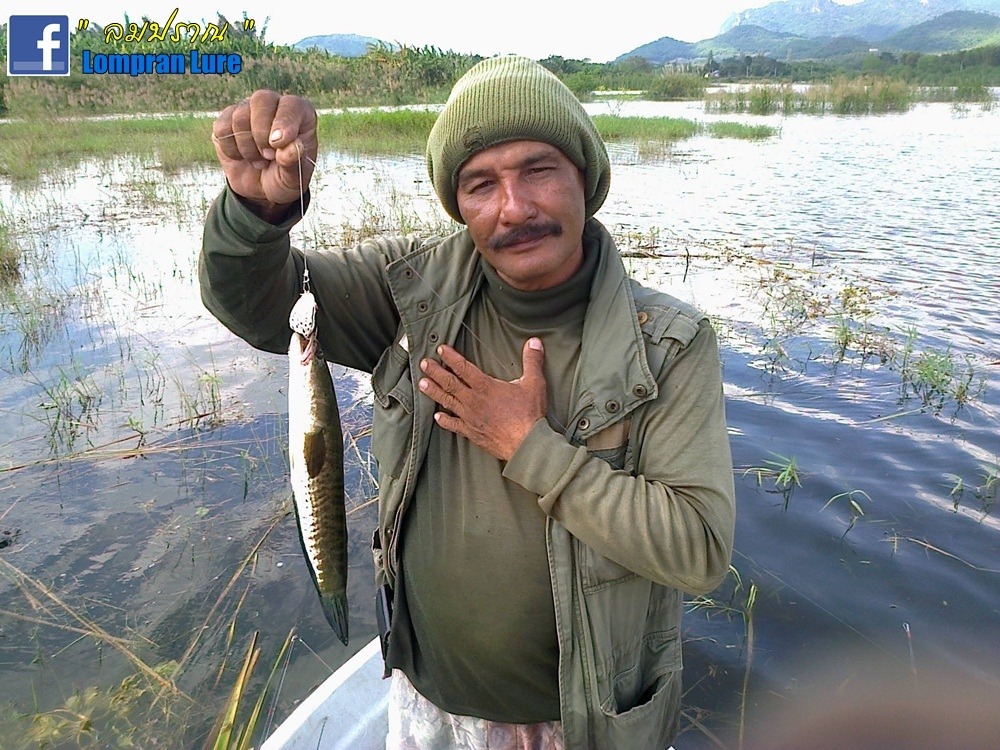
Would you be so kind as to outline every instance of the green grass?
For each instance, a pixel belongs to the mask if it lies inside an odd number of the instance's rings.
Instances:
[[[979,506],[978,510],[982,515],[980,521],[990,514],[996,503],[1000,486],[1000,464],[984,464],[980,464],[980,476],[983,482],[966,482],[964,478],[955,474],[948,474],[944,475],[952,482],[952,488],[949,494],[952,500],[954,508],[957,512],[965,494],[975,498]]]
[[[651,118],[637,117],[621,117],[613,115],[598,115],[593,118],[600,134],[607,142],[635,142],[640,145],[640,153],[663,156],[663,153],[649,147],[659,144],[667,144],[705,133],[717,138],[734,138],[748,140],[762,140],[773,136],[779,132],[777,128],[764,125],[747,125],[735,122],[720,122],[704,124],[689,119],[662,117]]]
[[[25,181],[37,179],[44,170],[73,168],[86,158],[104,158],[127,154],[155,160],[158,166],[168,172],[191,165],[213,163],[216,157],[211,141],[211,119],[188,116],[157,119],[85,120],[58,118],[18,120],[0,126],[0,174],[15,180]]]
[[[726,121],[722,122],[709,123],[705,127],[706,132],[717,138],[731,138],[747,140],[762,140],[773,136],[778,132],[777,128],[764,125],[748,125],[740,123]]]
[[[421,110],[396,110],[386,111],[379,110],[362,112],[347,112],[319,117],[317,136],[321,146],[365,154],[399,154],[420,153],[424,151],[429,133],[437,117],[437,112]]]
[[[668,142],[692,137],[700,133],[700,125],[694,121],[681,118],[660,117],[656,118],[630,117],[622,117],[611,115],[597,115],[592,117],[600,135],[607,141],[653,141]]]
[[[17,283],[21,278],[21,260],[22,252],[17,240],[16,233],[12,226],[13,216],[0,205],[0,286],[9,286]]]
[[[84,159],[131,155],[169,173],[192,166],[214,164],[216,159],[211,140],[211,118],[188,115],[170,117],[115,120],[89,120],[35,117],[13,121],[0,127],[0,174],[16,181],[35,181],[44,171],[75,168]],[[345,112],[319,117],[318,138],[322,147],[364,154],[403,154],[422,153],[438,113],[425,110],[377,110],[361,112]],[[660,144],[689,138],[702,132],[703,126],[693,121],[679,118],[651,118],[598,115],[593,119],[605,140]],[[736,123],[715,123],[707,129],[715,137],[764,138],[774,134],[775,129],[740,125]],[[8,237],[0,220],[0,259]]]
[[[801,487],[802,473],[794,456],[788,457],[772,452],[770,453],[778,460],[765,460],[761,465],[749,467],[743,473],[743,477],[752,474],[756,477],[757,486],[761,486],[766,478],[772,478],[774,485],[774,491],[782,496],[784,503],[784,508],[787,509],[794,487]]]
[[[830,114],[853,115],[876,114],[907,111],[918,98],[919,91],[900,81],[882,78],[864,78],[852,79],[840,78],[828,84],[816,84],[803,91],[796,91],[790,86],[754,86],[747,89],[711,94],[705,97],[706,110],[714,112],[731,112],[764,115],[777,114]]]
[[[693,74],[666,74],[657,78],[645,89],[645,97],[655,101],[662,101],[692,99],[700,99],[703,95],[708,82],[701,75]]]

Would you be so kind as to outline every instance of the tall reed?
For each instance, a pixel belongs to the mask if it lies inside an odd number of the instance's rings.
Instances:
[[[907,111],[918,98],[918,92],[903,82],[885,78],[839,78],[828,84],[815,84],[800,92],[788,85],[774,86],[754,86],[749,89],[714,93],[706,97],[706,110],[713,112],[729,112],[765,115],[780,113],[787,115],[796,114],[828,114],[851,115],[881,114]]]

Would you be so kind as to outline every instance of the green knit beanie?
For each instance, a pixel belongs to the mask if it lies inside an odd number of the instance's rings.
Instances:
[[[487,59],[477,64],[457,81],[429,136],[426,155],[429,175],[444,208],[457,222],[464,223],[459,211],[456,195],[459,168],[474,154],[497,144],[519,140],[533,140],[547,143],[560,149],[585,175],[586,217],[591,217],[604,203],[610,184],[610,166],[605,146],[591,119],[573,93],[554,75],[538,63],[524,57],[507,56]]]

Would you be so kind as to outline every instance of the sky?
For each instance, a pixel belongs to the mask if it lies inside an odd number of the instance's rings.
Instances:
[[[518,53],[538,60],[550,55],[604,62],[665,35],[690,43],[715,36],[730,13],[768,4],[769,0],[659,0],[612,0],[600,15],[592,12],[566,13],[564,4],[543,0],[508,0],[476,3],[465,0],[387,0],[383,2],[356,0],[312,3],[317,12],[306,12],[304,2],[295,7],[261,0],[212,0],[196,3],[176,3],[141,0],[126,3],[98,0],[52,3],[47,0],[3,0],[0,24],[11,14],[69,15],[72,26],[82,17],[101,25],[122,20],[126,12],[133,21],[146,15],[163,25],[176,7],[179,11],[174,22],[214,20],[217,10],[231,20],[242,20],[244,12],[261,27],[267,21],[266,38],[273,43],[292,44],[307,36],[338,33],[363,35],[413,46],[433,45],[446,50],[484,55]],[[839,0],[844,5],[858,0]]]

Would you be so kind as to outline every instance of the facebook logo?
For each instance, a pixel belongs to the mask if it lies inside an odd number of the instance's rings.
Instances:
[[[69,16],[37,16],[31,15],[17,16],[11,15],[9,19],[8,30],[8,76],[42,76],[69,75]]]

